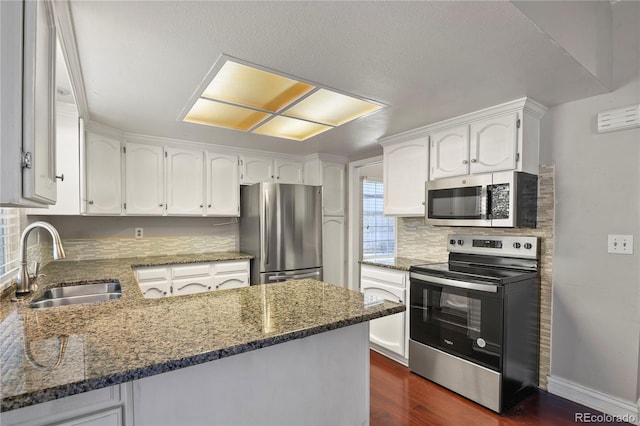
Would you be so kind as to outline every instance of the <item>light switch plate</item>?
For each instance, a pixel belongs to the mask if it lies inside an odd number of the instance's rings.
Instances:
[[[616,235],[608,234],[608,253],[617,254],[625,254],[629,255],[633,254],[633,235]]]
[[[138,238],[143,238],[143,228],[139,227],[137,227],[134,232],[135,238],[140,239]]]

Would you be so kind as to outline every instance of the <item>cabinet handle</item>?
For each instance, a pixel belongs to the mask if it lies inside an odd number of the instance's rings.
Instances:
[[[202,203],[200,206],[200,208],[203,208],[204,207]]]
[[[161,203],[160,202],[159,207],[163,207],[163,204]]]
[[[207,289],[210,290],[211,290],[211,286],[208,286]]]
[[[276,179],[280,179],[279,175],[278,177],[277,175]]]
[[[94,203],[94,201],[93,200],[89,200],[88,203],[88,204],[93,205]]]
[[[55,178],[60,180],[63,181],[64,181],[64,174],[62,174],[59,176],[56,175]]]
[[[271,179],[275,178],[273,177],[275,176],[271,175]]]
[[[420,203],[424,206],[426,205],[426,202],[424,201]]]
[[[468,164],[468,161],[467,160],[463,160],[462,163],[463,164]]]
[[[168,293],[165,291],[164,290],[163,295],[166,295]]]
[[[208,204],[208,208],[211,208],[213,206],[210,204]]]
[[[477,161],[477,159],[471,159],[472,164],[473,163],[476,163]]]

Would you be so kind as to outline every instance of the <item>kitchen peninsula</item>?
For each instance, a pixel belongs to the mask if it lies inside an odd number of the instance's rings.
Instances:
[[[368,320],[404,311],[404,305],[390,302],[368,305],[359,293],[315,280],[301,280],[160,299],[144,299],[135,278],[132,267],[248,258],[240,252],[208,255],[53,262],[43,268],[38,291],[23,302],[13,303],[3,299],[0,325],[2,362],[0,418],[3,424],[36,424],[97,421],[118,424],[367,424],[369,414]],[[122,297],[117,300],[91,305],[75,305],[41,309],[30,309],[28,304],[46,288],[63,283],[85,283],[117,279],[122,287]]]

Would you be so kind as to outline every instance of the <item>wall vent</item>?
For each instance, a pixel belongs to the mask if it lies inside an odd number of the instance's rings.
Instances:
[[[603,133],[640,127],[640,105],[634,105],[597,114],[597,129],[599,133]]]

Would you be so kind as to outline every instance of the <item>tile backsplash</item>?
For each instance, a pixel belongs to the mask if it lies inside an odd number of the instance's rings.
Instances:
[[[539,386],[546,390],[550,364],[551,312],[551,302],[554,217],[554,166],[541,166],[539,170],[538,195],[538,223],[536,229],[522,228],[475,228],[445,227],[426,225],[423,218],[399,218],[397,225],[397,256],[402,257],[421,259],[436,262],[443,262],[447,260],[446,240],[449,233],[470,233],[482,235],[524,235],[538,237],[540,242],[540,263],[539,267],[540,277],[539,287],[540,291],[540,355]]]

